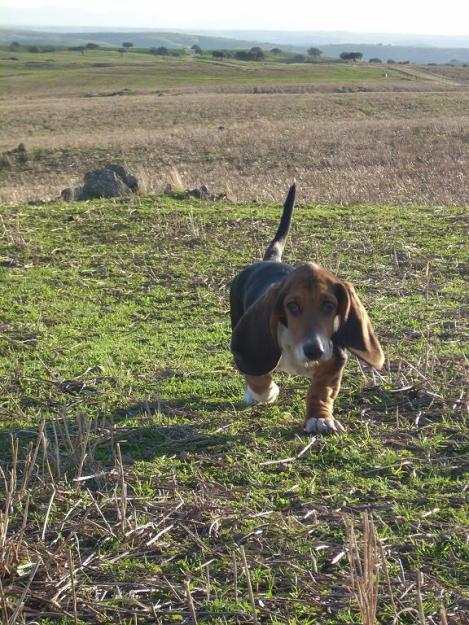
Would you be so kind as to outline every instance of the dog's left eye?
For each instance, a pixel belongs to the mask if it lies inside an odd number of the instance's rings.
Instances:
[[[324,314],[329,314],[333,313],[336,307],[334,303],[330,301],[327,301],[322,304],[321,309]]]
[[[294,302],[290,302],[287,304],[287,308],[289,312],[293,315],[298,315],[300,312],[300,307]]]

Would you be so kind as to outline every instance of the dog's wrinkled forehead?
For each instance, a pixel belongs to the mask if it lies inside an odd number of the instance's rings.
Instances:
[[[312,290],[321,284],[327,287],[332,287],[337,283],[337,279],[329,272],[316,263],[306,263],[296,268],[291,274],[290,273],[285,283],[285,287],[298,287]]]

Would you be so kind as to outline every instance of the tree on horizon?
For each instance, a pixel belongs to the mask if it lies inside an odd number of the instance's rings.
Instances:
[[[340,54],[340,58],[345,61],[350,60],[354,62],[362,59],[363,55],[361,52],[343,52]]]
[[[322,50],[319,49],[314,47],[312,47],[307,50],[307,52],[308,56],[315,57],[320,57],[322,54]]]

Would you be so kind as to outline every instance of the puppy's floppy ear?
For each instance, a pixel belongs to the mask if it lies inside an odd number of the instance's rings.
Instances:
[[[340,325],[336,333],[333,337],[333,341],[336,345],[347,348],[367,363],[375,368],[380,369],[384,363],[384,355],[381,348],[365,309],[354,289],[353,285],[347,282],[337,282],[337,292],[339,303],[339,308],[338,313],[340,317]]]
[[[277,366],[281,356],[281,351],[277,341],[277,325],[279,320],[278,309],[278,302],[279,290],[277,286],[272,286],[259,300],[249,307],[234,328],[232,336],[231,349],[237,366],[242,373],[257,376],[269,373]]]

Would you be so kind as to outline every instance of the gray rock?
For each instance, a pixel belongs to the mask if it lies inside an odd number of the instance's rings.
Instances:
[[[85,174],[84,179],[84,185],[80,192],[75,193],[77,200],[85,200],[95,198],[103,198],[127,196],[132,194],[131,190],[121,177],[113,170],[106,167],[100,170],[94,170]]]
[[[199,188],[195,188],[193,189],[187,190],[187,194],[196,198],[201,199],[208,199],[210,196],[208,188],[205,184],[202,184]]]
[[[13,149],[6,152],[8,154],[23,154],[27,152],[26,147],[24,143],[20,143],[17,147]]]
[[[4,155],[14,157],[20,163],[25,163],[28,159],[28,154],[24,143],[20,143],[17,147],[11,150],[4,152]]]
[[[138,191],[138,181],[136,177],[130,174],[120,165],[110,164],[101,169],[93,170],[85,174],[83,186],[74,189],[66,188],[61,192],[61,196],[64,201],[77,200],[86,200],[96,198],[123,197],[129,196]]]
[[[75,190],[71,188],[66,188],[62,190],[61,195],[62,199],[65,201],[71,201],[75,199]]]
[[[132,192],[136,193],[138,190],[138,181],[136,177],[128,173],[126,169],[123,166],[115,164],[106,165],[105,169],[109,169],[115,172],[125,183],[131,190]]]

